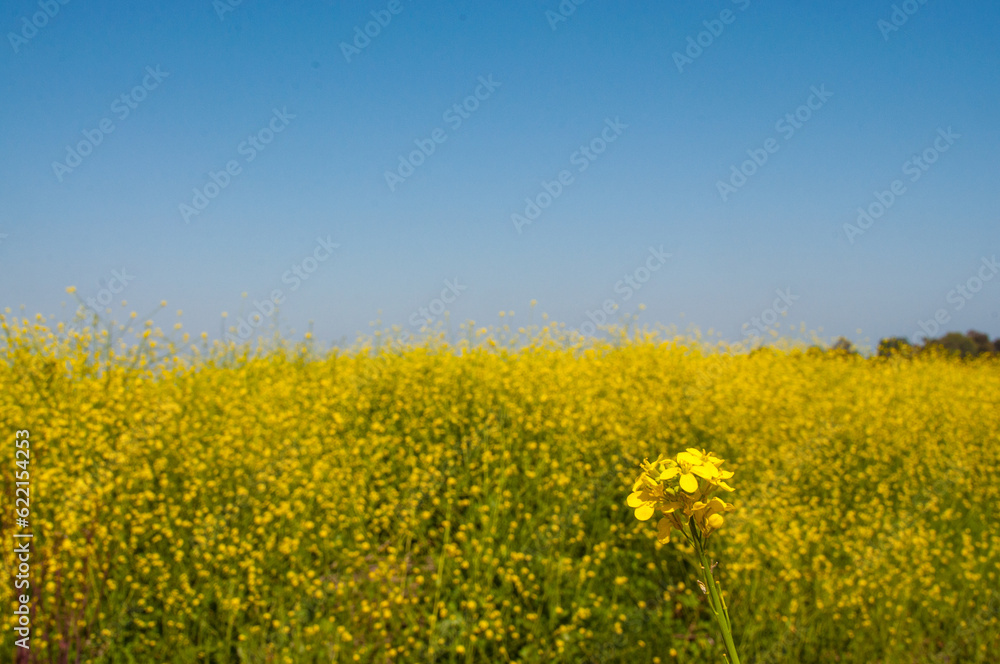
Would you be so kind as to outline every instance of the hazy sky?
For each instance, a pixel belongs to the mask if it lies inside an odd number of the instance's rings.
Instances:
[[[221,311],[232,325],[276,296],[282,327],[302,333],[310,320],[319,339],[352,338],[377,318],[415,331],[426,318],[497,323],[502,309],[526,324],[530,303],[572,329],[642,310],[640,320],[713,328],[732,340],[790,324],[863,341],[936,329],[1000,331],[1000,57],[1000,4],[987,0],[817,3],[720,0],[674,3],[601,1],[454,2],[370,1],[355,3],[184,0],[133,4],[76,0],[9,0],[1,11],[0,73],[0,305],[65,317],[68,285],[84,298],[113,298],[115,318],[170,302],[153,320],[167,328],[181,308],[186,331],[219,336]]]

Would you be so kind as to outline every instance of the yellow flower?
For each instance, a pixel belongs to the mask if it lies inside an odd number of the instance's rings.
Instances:
[[[660,519],[657,525],[657,538],[660,544],[664,544],[669,542],[672,530],[677,530],[682,533],[684,532],[684,523],[676,512],[670,512],[664,517]]]
[[[633,484],[633,490],[626,503],[635,510],[636,518],[641,521],[649,520],[658,508],[664,516],[657,522],[657,538],[660,543],[668,543],[673,529],[686,534],[685,525],[689,521],[705,538],[724,524],[723,513],[734,510],[733,506],[711,495],[718,489],[734,491],[724,480],[733,477],[733,472],[720,470],[725,460],[703,450],[689,448],[672,459],[661,456],[651,463],[646,458],[641,465],[642,471]]]
[[[707,502],[701,502],[695,503],[692,507],[692,511],[694,519],[698,527],[706,538],[713,532],[721,528],[724,522],[723,513],[733,511],[734,506],[725,502],[719,498],[714,497]]]
[[[645,521],[652,517],[655,511],[655,507],[663,498],[663,490],[659,485],[655,484],[651,486],[644,484],[644,475],[640,477],[633,486],[633,491],[629,496],[627,500],[628,506],[634,509],[636,518],[641,521]]]

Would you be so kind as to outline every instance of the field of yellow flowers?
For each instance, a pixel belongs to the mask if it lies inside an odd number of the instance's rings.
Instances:
[[[587,342],[554,325],[520,332],[466,328],[463,340],[447,344],[442,334],[407,343],[380,333],[347,351],[320,351],[311,344],[276,341],[255,351],[164,334],[147,324],[131,342],[115,327],[74,330],[8,313],[0,318],[0,428],[5,442],[2,528],[4,569],[13,569],[14,431],[27,429],[31,435],[32,630],[31,662],[451,662],[645,662],[719,663],[723,650],[682,538],[658,545],[655,528],[636,520],[626,501],[643,459],[694,448],[717,452],[738,480],[724,528],[710,540],[744,663],[995,663],[1000,640],[1000,362],[940,356],[877,358],[804,348],[741,350],[660,331],[617,330],[607,342]],[[2,661],[12,661],[15,618],[6,610]],[[0,591],[6,607],[17,605],[12,581]]]

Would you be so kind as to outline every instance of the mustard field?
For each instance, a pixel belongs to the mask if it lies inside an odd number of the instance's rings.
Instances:
[[[724,526],[709,539],[743,663],[995,663],[1000,642],[1000,360],[963,360],[939,354],[882,358],[800,347],[743,349],[658,331],[617,330],[608,342],[588,342],[554,325],[524,331],[466,329],[464,338],[448,345],[440,335],[404,343],[380,333],[347,350],[321,351],[311,342],[270,341],[257,351],[160,332],[147,325],[131,338],[117,327],[77,331],[8,313],[0,319],[0,429],[5,440],[2,519],[5,619],[3,657],[14,657],[19,595],[30,592],[31,662],[175,663],[424,662],[665,662],[718,664],[724,651],[683,538],[659,544],[656,528],[637,519],[627,501],[643,461],[693,448],[717,454],[734,475]],[[30,431],[30,527],[15,524],[15,431]],[[32,532],[28,589],[15,589],[15,533]]]

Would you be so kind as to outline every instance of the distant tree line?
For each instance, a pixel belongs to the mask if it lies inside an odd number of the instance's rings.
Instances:
[[[905,337],[892,337],[880,339],[877,349],[877,357],[901,356],[911,357],[924,352],[934,351],[950,353],[965,358],[977,357],[985,355],[1000,356],[1000,337],[991,341],[987,334],[970,329],[967,333],[951,332],[937,338],[925,338],[922,343],[912,343]],[[831,350],[846,353],[857,353],[856,347],[847,339],[841,336],[833,345]]]
[[[987,334],[974,330],[970,330],[966,333],[950,332],[938,338],[927,338],[919,345],[911,344],[906,337],[895,337],[883,339],[879,343],[877,352],[878,356],[888,356],[894,354],[910,355],[935,349],[944,351],[964,357],[977,357],[983,355],[995,355],[1000,354],[1000,337],[991,341]]]

